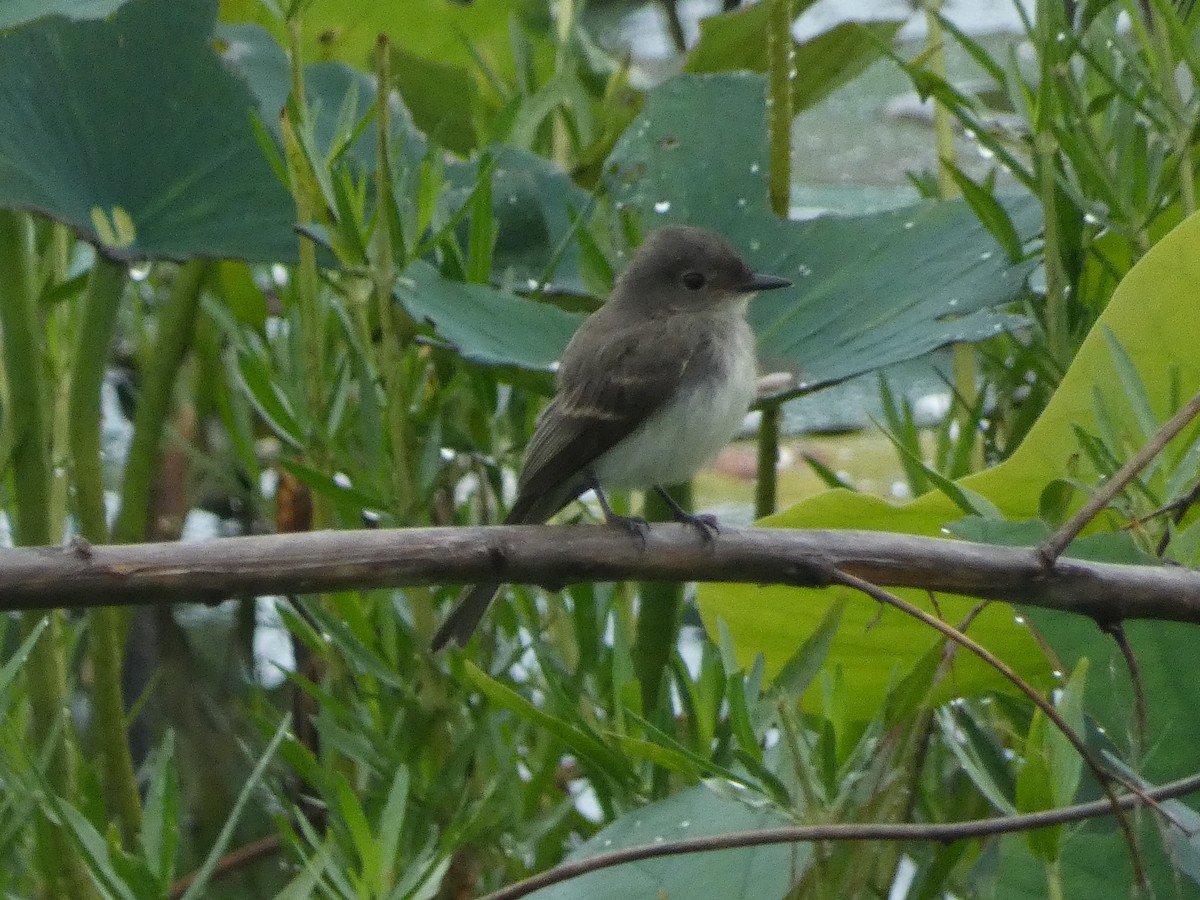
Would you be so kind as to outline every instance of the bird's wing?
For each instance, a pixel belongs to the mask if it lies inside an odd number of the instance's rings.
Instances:
[[[589,465],[648,420],[698,368],[697,363],[714,356],[710,343],[681,341],[666,321],[643,323],[612,336],[598,353],[579,359],[568,350],[559,376],[559,391],[539,419],[528,448],[519,483],[518,497],[508,521],[544,521],[591,486],[580,478]]]

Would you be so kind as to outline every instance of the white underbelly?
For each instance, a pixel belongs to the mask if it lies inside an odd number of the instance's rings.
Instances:
[[[654,415],[640,428],[597,460],[594,471],[602,487],[614,489],[648,488],[654,485],[667,485],[686,481],[711,461],[739,430],[755,394],[756,374],[752,355],[746,353],[725,380],[699,383]]]

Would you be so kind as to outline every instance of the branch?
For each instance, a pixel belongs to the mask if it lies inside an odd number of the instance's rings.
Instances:
[[[665,580],[827,586],[836,569],[878,585],[916,588],[1058,609],[1105,621],[1148,619],[1200,623],[1200,572],[1173,566],[1134,566],[1059,559],[1048,569],[1035,548],[1014,548],[881,532],[774,529],[724,529],[713,544],[703,543],[693,530],[670,524],[650,528],[644,545],[621,530],[600,526],[519,526],[336,531],[217,539],[209,542],[92,546],[77,541],[66,547],[0,549],[0,610],[220,601],[235,596],[471,583],[495,579],[554,587],[584,581]]]
[[[566,863],[487,895],[483,900],[516,900],[548,886],[566,881],[594,871],[626,863],[673,855],[785,843],[843,841],[929,841],[948,843],[969,838],[1005,834],[1111,815],[1115,810],[1108,800],[1099,800],[1058,809],[1021,815],[941,824],[891,824],[861,823],[791,826],[723,834],[692,839],[634,846]],[[1126,811],[1148,800],[1160,801],[1200,790],[1200,775],[1194,775],[1145,792],[1145,798],[1135,794],[1121,796],[1117,802]]]
[[[1165,447],[1176,436],[1200,413],[1200,394],[1197,394],[1157,431],[1145,445],[1093,494],[1080,510],[1052,536],[1039,546],[1038,552],[1047,565],[1051,565],[1078,535]]]

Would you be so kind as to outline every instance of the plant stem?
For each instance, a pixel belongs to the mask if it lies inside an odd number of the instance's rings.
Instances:
[[[956,414],[960,428],[969,430],[972,435],[971,450],[972,469],[980,469],[983,464],[982,441],[969,413],[976,406],[978,371],[978,363],[974,347],[966,343],[956,343],[953,348],[953,374],[956,393],[963,400]],[[960,193],[949,168],[956,158],[951,113],[935,96],[933,102],[936,149],[938,160],[937,176],[938,194],[941,199],[951,199]],[[937,14],[943,0],[925,0],[924,9],[927,26],[926,50],[928,58],[928,68],[944,82],[947,78],[947,71],[944,34]]]
[[[410,431],[408,425],[409,395],[405,350],[415,333],[415,326],[392,296],[396,277],[390,213],[394,205],[389,149],[390,139],[390,55],[385,38],[381,37],[379,43],[378,93],[376,100],[376,143],[377,161],[375,180],[376,223],[373,236],[374,250],[371,269],[374,286],[373,296],[379,321],[382,350],[381,371],[385,392],[385,404],[392,448],[391,470],[394,513],[405,523],[416,510],[415,474],[409,444]]]
[[[133,435],[125,466],[120,507],[113,528],[113,543],[129,543],[146,540],[151,493],[158,470],[164,425],[170,408],[173,388],[178,372],[192,340],[202,287],[210,265],[207,260],[193,260],[177,272],[167,304],[159,318],[158,334],[146,370],[142,373],[141,388],[137,401]]]
[[[75,350],[69,404],[69,441],[77,523],[80,534],[92,543],[106,543],[108,538],[102,470],[102,451],[100,435],[101,391],[120,302],[127,275],[126,267],[98,254],[92,269],[84,301],[83,317]],[[89,648],[94,673],[93,698],[99,746],[102,750],[106,793],[113,806],[126,846],[131,846],[141,828],[141,804],[125,729],[125,709],[121,683],[124,648],[124,614],[118,607],[98,607],[89,613]]]
[[[15,474],[12,487],[17,513],[15,543],[33,545],[51,542],[49,445],[46,400],[43,388],[43,362],[30,264],[33,254],[32,234],[27,218],[17,213],[0,210],[0,321],[9,401],[5,407],[5,428],[16,438],[11,457]]]
[[[0,337],[8,394],[5,406],[5,427],[17,436],[12,457],[15,543],[38,546],[52,543],[50,446],[38,312],[32,281],[33,242],[31,224],[26,215],[0,209]],[[41,754],[53,740],[54,745],[47,760],[47,781],[59,796],[76,796],[76,742],[69,714],[66,661],[63,652],[63,614],[53,610],[43,636],[34,645],[25,667],[24,682],[30,705],[29,726],[31,745]],[[65,830],[44,821],[38,829],[37,859],[47,895],[84,899],[95,894]],[[44,616],[37,612],[25,612],[20,619],[24,637],[30,635]]]
[[[794,0],[768,0],[771,4],[767,38],[768,50],[768,83],[767,110],[770,152],[769,193],[772,210],[779,216],[787,217],[790,200],[791,168],[791,133],[793,117],[793,89],[792,70],[794,66],[795,48],[791,33]]]
[[[325,309],[321,294],[315,247],[311,239],[300,235],[294,299],[299,314],[304,352],[305,383],[310,427],[306,439],[312,466],[323,474],[329,474],[330,456],[326,437],[325,346],[326,342]],[[306,121],[291,121],[286,114],[282,122],[286,158],[299,226],[308,226],[316,221],[316,204],[303,174],[308,164],[299,142],[306,129]],[[302,45],[301,23],[298,16],[289,21],[292,106],[301,118],[308,115],[300,49]],[[313,491],[313,529],[328,527],[332,522],[331,502],[325,492]]]
[[[663,673],[668,669],[672,652],[677,644],[683,595],[683,584],[677,582],[661,581],[644,581],[639,584],[638,590],[641,600],[637,616],[635,638],[631,651],[634,669],[640,682],[642,701],[642,714],[652,721],[657,721],[657,708],[660,702],[660,689],[663,685]],[[649,521],[671,521],[671,511],[655,491],[645,493],[644,514]],[[665,488],[684,509],[693,509],[693,494],[691,482]]]
[[[777,504],[777,469],[779,453],[781,408],[778,403],[761,408],[761,417],[758,431],[755,508],[755,518],[762,518],[775,513]]]
[[[794,0],[766,0],[772,4],[768,26],[768,83],[767,110],[770,152],[769,171],[769,195],[772,209],[776,215],[786,218],[789,210],[791,177],[791,132],[793,117],[793,72],[795,48],[791,33],[791,25],[794,19]],[[756,517],[761,518],[774,512],[777,505],[777,462],[779,455],[780,425],[780,408],[778,404],[763,407],[757,439]]]

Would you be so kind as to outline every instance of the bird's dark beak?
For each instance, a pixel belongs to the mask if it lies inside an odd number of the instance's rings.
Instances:
[[[790,287],[792,282],[786,279],[764,274],[753,274],[749,280],[743,285],[743,290],[748,293]]]

